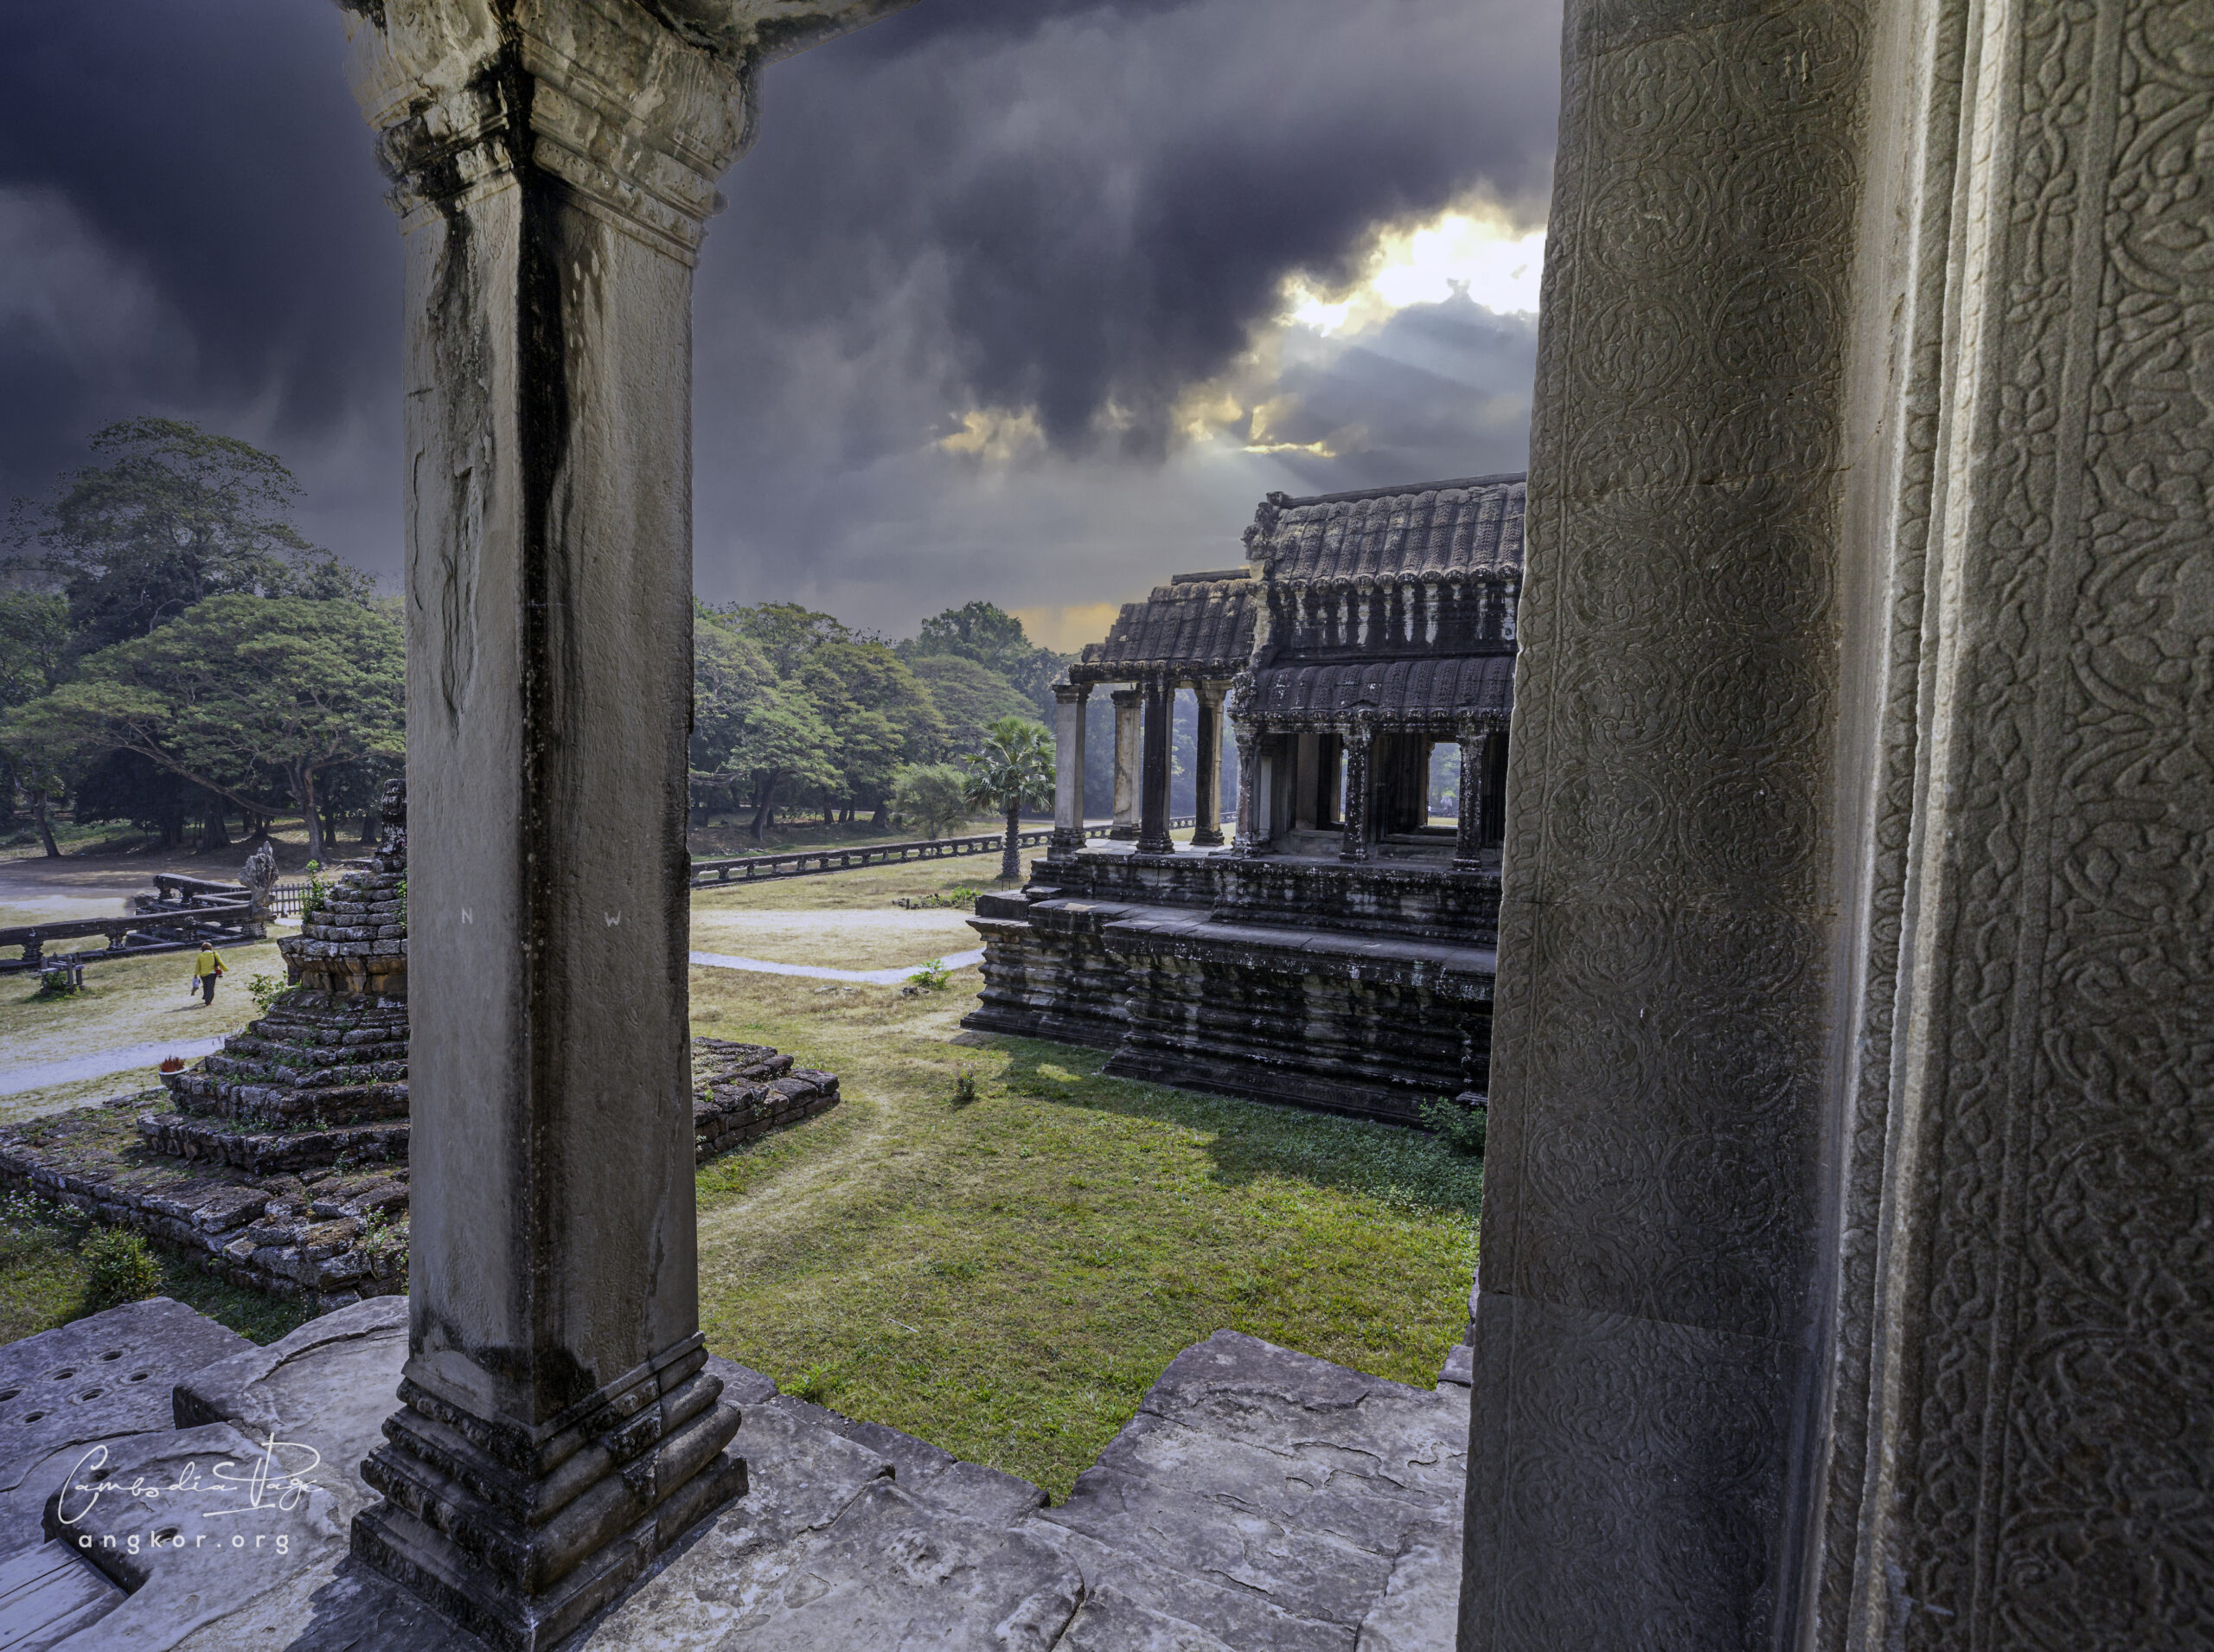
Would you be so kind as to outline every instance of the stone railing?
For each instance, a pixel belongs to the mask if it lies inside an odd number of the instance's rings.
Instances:
[[[250,928],[247,906],[241,900],[234,905],[153,907],[137,914],[106,919],[80,919],[0,929],[0,949],[21,948],[19,958],[0,957],[0,974],[35,971],[46,965],[45,949],[56,942],[103,935],[108,943],[105,949],[74,954],[79,962],[93,962],[195,948],[202,941],[235,942],[259,938]]]
[[[1001,852],[1007,835],[1000,831],[960,836],[880,844],[854,845],[779,854],[694,861],[691,867],[691,886],[700,887],[822,874],[921,860]],[[1043,848],[1052,837],[1051,827],[1019,830],[1016,838],[1017,848]],[[1087,825],[1086,836],[1104,837],[1111,828],[1105,822]],[[1171,817],[1171,829],[1193,824],[1192,816]]]

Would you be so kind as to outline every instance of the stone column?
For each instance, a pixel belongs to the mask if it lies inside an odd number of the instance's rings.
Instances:
[[[1345,757],[1342,842],[1339,858],[1349,861],[1366,861],[1372,855],[1373,804],[1369,767],[1374,729],[1366,721],[1347,724],[1341,732]]]
[[[1141,768],[1140,829],[1136,847],[1142,852],[1167,854],[1174,850],[1168,823],[1173,733],[1174,684],[1165,675],[1149,678],[1143,686],[1143,746]]]
[[[1224,684],[1202,682],[1194,686],[1197,702],[1195,799],[1195,823],[1193,845],[1196,848],[1220,847],[1224,841],[1220,827],[1220,788],[1222,761],[1220,738],[1223,717]]]
[[[1138,794],[1142,751],[1141,691],[1136,686],[1113,691],[1110,696],[1115,714],[1113,823],[1109,835],[1113,839],[1133,840],[1138,836]]]
[[[1091,684],[1062,682],[1053,685],[1056,703],[1056,764],[1055,829],[1051,841],[1053,854],[1070,854],[1085,847],[1085,710]]]
[[[1260,732],[1249,724],[1239,722],[1232,725],[1238,775],[1238,784],[1232,852],[1248,855],[1257,853],[1261,834],[1261,765],[1258,755]]]
[[[354,1553],[499,1644],[535,1649],[566,1635],[701,1515],[744,1488],[744,1463],[726,1450],[739,1421],[707,1373],[698,1327],[687,988],[686,746],[690,683],[690,297],[693,266],[720,173],[746,144],[759,42],[726,12],[678,30],[659,9],[560,0],[497,8],[448,0],[392,0],[345,9],[354,86],[377,138],[404,234],[408,773],[413,812],[411,1329],[399,1411],[362,1475],[386,1499],[356,1517]],[[779,16],[787,48],[871,9],[825,3]]]
[[[1487,727],[1463,727],[1459,735],[1460,768],[1458,785],[1455,865],[1473,868],[1480,863],[1484,841],[1483,821],[1487,801],[1485,783],[1490,765],[1491,730]]]
[[[2214,1168],[2214,921],[2202,848],[2214,833],[2214,547],[2205,509],[2214,425],[2214,273],[2203,184],[2214,75],[2203,16],[2140,0],[1629,7],[1571,0],[1535,400],[1493,1063],[1460,1647],[1466,1652],[1642,1645],[1833,1652],[2192,1644],[2214,1592],[2214,1499],[2204,1463],[2214,1295],[2181,1283],[2204,1245]]]

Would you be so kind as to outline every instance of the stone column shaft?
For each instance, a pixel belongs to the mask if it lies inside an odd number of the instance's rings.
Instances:
[[[1113,823],[1109,836],[1122,840],[1134,840],[1138,835],[1138,791],[1142,746],[1141,690],[1133,687],[1115,690],[1110,696],[1115,715]]]
[[[1168,823],[1172,757],[1174,685],[1167,676],[1155,676],[1143,684],[1143,746],[1141,769],[1140,828],[1136,846],[1141,852],[1166,854],[1174,850]]]
[[[1224,840],[1220,827],[1220,799],[1222,759],[1220,738],[1223,718],[1223,689],[1220,684],[1200,683],[1197,688],[1196,762],[1194,847],[1219,847]]]
[[[1052,842],[1055,854],[1072,852],[1085,846],[1085,713],[1090,685],[1063,682],[1053,685],[1056,704],[1056,767],[1055,827]]]
[[[1349,725],[1341,733],[1345,755],[1342,840],[1340,858],[1350,861],[1365,861],[1371,858],[1373,841],[1373,804],[1370,767],[1373,729],[1364,722]]]
[[[718,176],[749,138],[753,42],[736,24],[678,34],[647,8],[554,0],[499,9],[444,0],[347,7],[352,80],[395,186],[405,247],[404,471],[412,928],[411,1328],[401,1401],[362,1476],[386,1499],[355,1518],[354,1552],[495,1642],[529,1649],[564,1636],[707,1509],[744,1489],[744,1463],[725,1450],[739,1422],[707,1373],[698,1325],[687,983],[686,748],[690,691],[691,271]]]
[[[1260,832],[1260,815],[1257,802],[1261,790],[1258,730],[1241,722],[1232,725],[1238,774],[1233,851],[1245,855],[1256,853]]]
[[[1483,844],[1483,822],[1487,804],[1485,783],[1490,762],[1490,730],[1463,730],[1459,739],[1460,763],[1456,823],[1455,864],[1469,867],[1478,865]]]

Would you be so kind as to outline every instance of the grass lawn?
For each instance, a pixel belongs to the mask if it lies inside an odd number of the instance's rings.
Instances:
[[[85,1297],[90,1270],[79,1248],[93,1228],[71,1210],[22,1193],[0,1194],[0,1343],[67,1323],[89,1310]],[[188,1265],[180,1256],[158,1247],[150,1247],[163,1277],[157,1292],[185,1303],[259,1342],[272,1341],[312,1317],[310,1309],[231,1286]]]
[[[257,972],[283,976],[284,967],[273,940],[222,948],[230,972],[221,982],[212,1007],[185,993],[189,954],[176,952],[87,965],[83,991],[66,996],[40,997],[36,977],[22,973],[0,976],[0,1071],[48,1065],[110,1049],[223,1036],[241,1029],[258,1012],[245,983]],[[0,1123],[140,1087],[154,1081],[144,1069],[0,1096]]]
[[[1481,1169],[1412,1132],[1099,1078],[1103,1053],[1013,1039],[953,1044],[976,975],[960,971],[952,992],[902,1000],[896,991],[694,970],[694,1022],[700,1032],[771,1043],[840,1074],[846,1101],[832,1112],[704,1166],[699,1180],[702,1322],[711,1347],[848,1414],[884,1421],[1065,1495],[1178,1350],[1225,1326],[1403,1382],[1428,1387],[1465,1324]],[[963,1068],[976,1081],[974,1101],[956,1098]]]
[[[814,910],[694,912],[690,941],[694,949],[775,962],[854,970],[913,966],[935,957],[975,950],[982,942],[960,910],[864,912]]]

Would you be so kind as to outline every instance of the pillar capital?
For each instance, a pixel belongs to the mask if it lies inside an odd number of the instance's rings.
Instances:
[[[1077,683],[1063,682],[1050,685],[1057,703],[1080,706],[1087,701],[1092,686],[1088,682]]]
[[[381,6],[347,6],[350,82],[394,186],[388,197],[406,228],[509,185],[526,171],[544,174],[564,184],[572,202],[689,265],[696,257],[706,220],[720,208],[715,182],[750,144],[756,127],[755,75],[763,63],[912,3],[908,0],[678,0],[656,7],[591,0],[526,0],[509,8],[479,0],[383,0]]]

